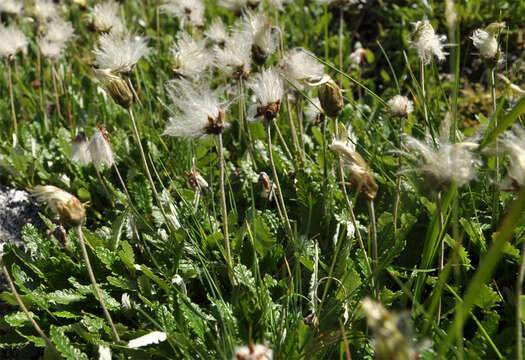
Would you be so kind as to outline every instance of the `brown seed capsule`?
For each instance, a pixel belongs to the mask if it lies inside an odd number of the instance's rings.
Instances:
[[[280,109],[281,102],[282,101],[278,100],[269,104],[265,106],[258,106],[257,108],[257,112],[255,116],[255,117],[264,116],[265,121],[268,122],[276,118],[278,114]]]
[[[116,103],[126,109],[128,109],[133,103],[133,93],[129,87],[126,81],[122,78],[113,74],[110,69],[95,69],[94,72],[97,78],[101,81],[103,85],[106,90]]]
[[[224,109],[219,108],[218,113],[218,117],[214,118],[210,116],[208,116],[208,120],[209,124],[205,127],[204,132],[207,134],[215,134],[215,135],[220,133],[224,130],[226,123],[225,119],[226,117],[226,113]]]
[[[331,80],[321,85],[318,91],[318,98],[325,113],[327,116],[334,118],[338,117],[342,110],[344,105],[342,92],[338,85]]]
[[[60,243],[62,246],[66,246],[68,242],[68,238],[66,229],[61,225],[58,225],[50,234],[50,235],[54,236]]]

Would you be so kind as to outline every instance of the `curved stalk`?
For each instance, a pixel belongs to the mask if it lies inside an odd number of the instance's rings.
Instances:
[[[106,306],[103,300],[103,298],[97,283],[92,269],[87,250],[86,245],[85,247],[84,237],[81,225],[80,224],[77,228],[79,240],[81,247],[84,259],[93,288],[96,294],[104,313],[104,314],[110,325],[113,335],[114,342],[116,343],[120,342],[120,338],[117,331],[112,319]]]

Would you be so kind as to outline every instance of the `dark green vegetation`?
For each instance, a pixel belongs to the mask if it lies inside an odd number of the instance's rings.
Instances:
[[[490,72],[469,39],[475,29],[500,20],[507,23],[499,38],[505,61],[495,70],[517,86],[525,87],[524,26],[525,6],[521,0],[459,0],[456,25],[446,21],[444,2],[430,1],[431,11],[419,1],[374,1],[341,11],[306,0],[293,1],[280,12],[266,3],[260,6],[282,30],[284,50],[302,47],[312,52],[343,90],[345,107],[337,119],[340,125],[352,125],[357,137],[357,149],[371,169],[379,189],[374,200],[379,259],[373,262],[373,227],[367,199],[353,186],[342,188],[337,155],[326,147],[336,135],[335,118],[317,125],[303,121],[303,136],[296,136],[308,100],[302,97],[297,104],[283,102],[277,121],[282,138],[272,128],[273,156],[293,234],[293,240],[273,201],[264,198],[258,174],[263,171],[273,178],[268,159],[264,122],[249,123],[250,138],[238,111],[254,103],[246,86],[239,98],[238,81],[212,69],[207,79],[212,87],[227,87],[221,94],[231,104],[226,113],[227,129],[224,134],[227,209],[233,268],[229,275],[222,224],[217,137],[191,140],[161,136],[169,117],[165,84],[173,76],[173,58],[169,50],[180,27],[178,20],[166,14],[156,14],[156,0],[129,1],[123,2],[122,13],[131,30],[150,37],[150,53],[140,60],[130,78],[141,102],[132,105],[146,157],[164,209],[181,227],[167,224],[146,175],[127,112],[102,93],[92,74],[93,50],[99,37],[84,24],[87,10],[68,0],[65,18],[73,23],[76,35],[63,58],[53,65],[59,75],[57,87],[60,113],[56,102],[51,63],[42,59],[42,81],[38,85],[36,23],[4,17],[7,24],[17,24],[31,40],[27,55],[18,54],[13,72],[14,102],[18,125],[18,141],[13,141],[14,126],[11,116],[6,60],[0,67],[0,183],[20,188],[51,184],[74,194],[85,206],[87,214],[83,229],[94,273],[123,343],[112,344],[112,333],[90,284],[75,229],[69,229],[66,244],[28,224],[22,234],[27,249],[7,245],[3,259],[26,306],[65,359],[98,358],[98,344],[110,346],[114,359],[232,359],[236,346],[262,342],[273,349],[275,359],[343,359],[348,347],[352,359],[374,359],[373,333],[378,345],[385,341],[377,327],[368,325],[360,302],[369,295],[393,313],[400,338],[424,359],[470,359],[517,358],[517,308],[525,313],[525,300],[517,281],[523,255],[525,193],[501,191],[509,159],[494,154],[496,138],[515,123],[523,124],[524,101],[496,76],[496,115],[491,99]],[[459,132],[469,135],[479,132],[481,164],[473,181],[459,188],[453,184],[435,189],[409,159],[403,159],[402,172],[397,230],[393,220],[399,170],[400,119],[391,115],[386,102],[396,94],[406,94],[414,103],[414,112],[403,122],[403,132],[422,139],[426,132],[437,134],[444,119],[451,119],[450,141],[455,142]],[[118,167],[133,199],[131,207],[113,167],[100,171],[107,192],[99,181],[93,165],[82,167],[70,161],[71,142],[82,127],[90,138],[97,123],[107,128]],[[426,65],[424,101],[421,87],[419,61],[408,40],[413,23],[425,17],[454,44],[444,62]],[[17,306],[14,296],[6,289],[0,297],[13,308],[0,325],[9,331],[0,338],[0,346],[46,345]],[[168,341],[136,349],[127,348],[128,341],[153,331],[166,332]],[[230,26],[236,16],[206,0],[206,26],[219,15]],[[192,171],[192,161],[209,186],[201,191],[192,187],[185,173]],[[366,51],[362,65],[352,68],[350,57],[358,40]],[[42,207],[42,217],[51,232],[59,224],[54,212]],[[357,219],[359,232],[372,266],[372,273],[355,233],[349,203]],[[439,243],[445,242],[444,270],[438,273]],[[279,64],[279,52],[270,56],[265,67]],[[401,360],[401,356],[388,351],[384,358]],[[202,37],[202,29],[192,28],[193,36]],[[123,295],[129,296],[131,306],[123,306]],[[423,115],[425,101],[429,120]],[[262,69],[253,64],[253,74]]]

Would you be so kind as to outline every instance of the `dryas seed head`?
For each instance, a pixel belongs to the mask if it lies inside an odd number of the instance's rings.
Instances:
[[[94,69],[94,73],[96,77],[100,80],[106,90],[115,102],[119,105],[126,109],[128,109],[133,103],[133,93],[124,79],[119,76],[115,75],[108,69]]]
[[[86,216],[84,207],[77,198],[73,195],[52,185],[47,185],[45,186],[37,186],[30,190],[32,196],[36,197],[38,201],[45,202],[60,216],[60,221],[61,223],[73,226],[81,226]]]
[[[324,83],[319,87],[318,92],[318,98],[320,102],[321,106],[327,116],[334,118],[337,118],[341,112],[344,104],[342,92],[338,85],[331,79]]]

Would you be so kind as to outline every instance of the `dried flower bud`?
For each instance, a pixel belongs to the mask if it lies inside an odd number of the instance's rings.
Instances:
[[[213,116],[208,115],[208,120],[209,124],[205,127],[204,132],[207,134],[217,134],[222,133],[226,125],[226,113],[224,109],[220,108],[218,108],[218,116],[215,118],[211,117]]]
[[[133,94],[126,81],[122,78],[113,74],[110,69],[94,69],[95,76],[101,81],[104,87],[116,103],[126,109],[128,109],[133,103]]]
[[[255,63],[260,66],[262,66],[265,64],[269,54],[265,53],[258,45],[254,44],[253,44],[251,49],[252,53],[252,58]]]
[[[103,164],[109,167],[113,165],[115,162],[109,139],[109,135],[107,131],[104,126],[99,125],[94,134],[88,146],[91,158],[95,167],[100,168]]]
[[[266,172],[260,172],[258,180],[258,184],[260,188],[260,193],[261,197],[266,198],[270,201],[272,201],[274,194],[273,188],[269,177]]]
[[[317,327],[319,323],[319,320],[314,311],[308,315],[302,320],[305,325],[310,327],[313,328]]]
[[[74,226],[80,226],[84,220],[86,216],[84,207],[76,197],[65,191],[51,185],[47,185],[45,186],[38,186],[30,190],[31,194],[36,197],[38,201],[47,202],[56,213],[59,214],[61,223],[68,224]]]
[[[273,102],[263,106],[264,105],[259,105],[257,108],[257,112],[255,116],[257,117],[262,116],[264,116],[265,121],[269,122],[277,117],[279,113],[281,102],[281,100],[277,100],[276,102]]]
[[[318,94],[318,98],[321,104],[321,106],[327,116],[334,118],[338,117],[342,110],[344,105],[342,92],[338,85],[331,79],[324,83],[319,87]]]
[[[67,232],[65,228],[61,225],[59,225],[48,235],[50,235],[54,236],[59,242],[62,246],[66,246],[68,242]]]
[[[194,189],[203,189],[208,188],[208,184],[205,179],[201,176],[200,172],[192,170],[191,172],[184,171],[185,174],[189,182],[191,187]]]
[[[334,140],[330,146],[330,150],[337,152],[341,157],[344,168],[349,169],[350,184],[357,188],[371,200],[375,198],[378,190],[378,186],[375,180],[372,172],[364,160],[359,153],[352,149],[343,142],[339,140]]]

